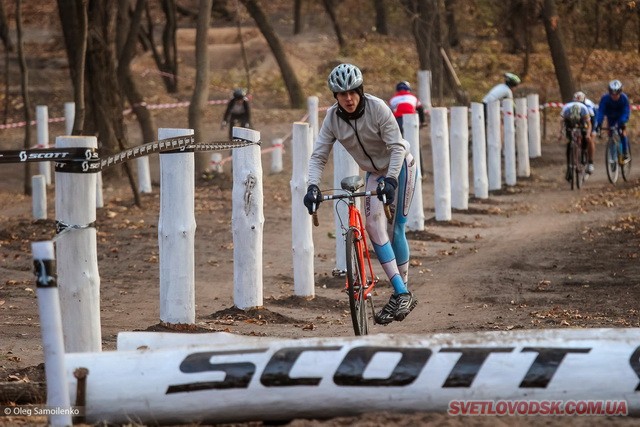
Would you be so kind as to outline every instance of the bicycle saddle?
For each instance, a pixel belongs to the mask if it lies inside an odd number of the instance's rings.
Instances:
[[[364,178],[358,175],[352,176],[343,178],[341,182],[341,187],[342,189],[350,192],[354,192],[363,187],[364,185]]]

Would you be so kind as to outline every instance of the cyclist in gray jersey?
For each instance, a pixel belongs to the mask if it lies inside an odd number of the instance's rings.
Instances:
[[[387,324],[395,320],[403,320],[418,303],[408,288],[409,247],[405,233],[405,227],[417,177],[417,168],[409,149],[409,144],[402,136],[397,122],[385,101],[372,95],[364,93],[362,72],[353,64],[340,64],[329,74],[328,85],[338,102],[328,109],[309,162],[308,189],[303,201],[311,214],[323,200],[318,185],[334,143],[339,141],[366,174],[366,191],[374,191],[378,196],[365,198],[365,226],[377,256],[394,289],[389,301],[375,316],[376,323]],[[392,221],[386,221],[383,203],[391,205],[393,214]]]

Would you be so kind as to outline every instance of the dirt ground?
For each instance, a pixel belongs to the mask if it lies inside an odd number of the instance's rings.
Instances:
[[[471,198],[468,210],[454,210],[452,221],[440,222],[434,219],[433,181],[428,127],[420,131],[426,169],[422,193],[426,219],[426,230],[409,233],[411,252],[410,287],[420,302],[406,321],[372,327],[371,333],[411,334],[528,329],[609,327],[640,327],[640,217],[640,173],[636,164],[631,181],[611,185],[606,178],[602,140],[597,146],[596,171],[581,191],[571,191],[563,176],[564,148],[551,136],[544,141],[542,157],[531,160],[531,177],[519,178],[516,186],[492,192],[487,200]],[[285,143],[284,172],[269,174],[269,155],[264,155],[264,307],[242,313],[233,307],[233,242],[231,228],[231,181],[228,162],[225,173],[196,181],[196,317],[198,331],[222,331],[248,335],[296,338],[352,335],[347,300],[341,290],[344,279],[331,277],[336,262],[332,211],[325,206],[320,213],[320,227],[314,230],[316,284],[314,300],[294,298],[291,246],[291,202],[290,184],[291,174],[290,140]],[[97,219],[103,349],[113,351],[119,331],[165,330],[159,323],[158,213],[160,208],[156,154],[152,158],[154,193],[142,196],[143,208],[136,207],[126,180],[120,176],[104,180],[104,207],[98,210]],[[49,220],[32,221],[30,198],[22,195],[22,166],[1,165],[0,176],[0,381],[43,382],[43,359],[30,242],[55,236],[54,189],[48,191]],[[453,418],[440,414],[371,414],[361,417],[323,421],[295,420],[291,426],[466,425],[630,425],[638,421],[626,419]],[[263,108],[255,109],[254,127],[261,131],[266,148],[271,140],[289,135],[292,123],[304,116],[304,111]],[[156,111],[157,124],[167,127],[186,127],[186,111]],[[207,137],[213,140],[223,138],[225,132],[217,128],[223,109],[217,105],[207,112]],[[17,149],[21,143],[21,130],[3,130],[0,149]],[[43,420],[0,417],[0,425],[43,425]],[[391,288],[384,280],[375,301],[386,301]],[[127,120],[131,142],[140,139],[135,122]],[[42,70],[33,78],[41,86],[51,77]],[[51,124],[51,137],[62,134],[60,124]],[[327,187],[332,179],[329,169],[324,175]]]

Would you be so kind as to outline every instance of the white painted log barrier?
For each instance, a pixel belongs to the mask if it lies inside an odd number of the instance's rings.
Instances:
[[[159,252],[160,308],[160,321],[171,324],[195,324],[195,234],[196,226],[194,208],[195,179],[194,175],[195,163],[193,152],[163,152],[159,154],[160,166],[160,208],[158,226]],[[158,132],[158,140],[189,135],[193,135],[193,129],[180,129],[160,128]]]
[[[49,138],[48,115],[48,107],[43,105],[37,105],[36,110],[37,143],[39,148],[49,148]],[[51,162],[48,161],[44,162],[38,162],[39,173],[45,177],[45,181],[47,185],[51,185]]]
[[[484,106],[482,103],[471,103],[472,131],[473,175],[474,196],[482,200],[488,198],[488,181],[486,157],[486,144],[485,129]]]
[[[57,262],[57,272],[66,352],[100,351],[102,346],[100,311],[100,281],[97,258],[97,247],[96,230],[93,224],[96,220],[96,173],[80,173],[56,172],[55,212],[58,224],[65,229],[56,238]],[[56,140],[56,148],[88,147],[97,149],[97,138],[90,136],[58,136]]]
[[[423,175],[420,166],[420,150],[419,127],[419,118],[417,114],[404,114],[403,119],[404,138],[409,142],[410,148],[410,152],[414,159],[417,169],[417,178],[415,181],[415,186],[414,195],[410,205],[407,219],[406,228],[412,231],[423,231],[425,228],[425,222],[424,207],[422,195],[422,180],[419,178]]]
[[[506,99],[502,100],[503,125],[504,135],[504,169],[505,184],[508,186],[512,186],[516,185],[516,163],[515,140],[514,104],[512,99]]]
[[[234,305],[241,309],[255,308],[263,306],[263,240],[264,230],[263,195],[263,172],[260,145],[252,145],[232,150],[233,172],[232,209],[232,227],[234,250]],[[234,137],[240,136],[241,128],[234,127],[232,133]],[[253,131],[256,135],[255,142],[260,140],[259,132]]]
[[[452,208],[463,210],[468,210],[469,181],[468,154],[469,139],[468,124],[468,108],[464,106],[451,107],[450,124],[451,178],[451,204]]]
[[[241,335],[225,332],[202,333],[195,336],[192,334],[168,332],[141,332],[126,331],[118,333],[116,347],[118,351],[147,350],[153,350],[174,348],[191,346],[218,346],[220,347],[239,344],[245,345],[249,344],[258,346],[273,340],[273,337],[261,336],[251,336]]]
[[[530,177],[529,151],[527,121],[527,102],[526,98],[515,98],[515,112],[516,110],[515,127],[516,153],[517,165],[517,177]]]
[[[138,189],[140,193],[144,194],[148,194],[152,193],[152,187],[151,182],[149,160],[148,156],[144,156],[136,159],[137,174],[138,180]]]
[[[311,96],[307,98],[308,114],[308,121],[310,129],[312,133],[312,137],[314,141],[317,137],[319,132],[319,98],[316,96]]]
[[[103,187],[102,172],[97,172],[96,175],[96,208],[103,208],[104,206]]]
[[[308,183],[307,179],[309,158],[312,152],[311,132],[308,123],[300,122],[294,122],[292,128],[292,177],[290,182],[291,190],[292,246],[294,287],[294,295],[304,297],[315,297],[314,280],[314,247],[312,229],[312,219],[303,203],[303,199],[307,191]]]
[[[432,76],[430,70],[419,70],[417,74],[418,84],[418,97],[423,105],[425,113],[429,113],[432,107],[431,98],[431,86]]]
[[[500,101],[496,100],[487,104],[487,129],[486,133],[487,145],[488,183],[489,187],[489,191],[496,190],[500,190],[502,186],[502,162],[501,153],[502,149],[501,126]]]
[[[59,292],[55,276],[55,261],[54,246],[52,241],[32,242],[32,249],[36,279],[39,316],[45,365],[45,372],[47,392],[47,406],[53,408],[70,409],[69,384],[66,379],[64,342],[59,297]],[[72,417],[69,411],[59,413],[49,416],[49,426],[72,426]]]
[[[452,217],[451,202],[450,167],[449,142],[449,135],[447,123],[447,109],[442,107],[438,107],[431,110],[431,136],[434,184],[434,196],[435,218],[438,221],[450,221]]]
[[[65,135],[71,135],[73,131],[73,127],[75,118],[75,102],[65,102],[64,105],[65,129]]]
[[[246,343],[230,341],[223,346],[200,335],[187,334],[191,345],[159,345],[145,350],[68,354],[65,358],[71,401],[75,400],[76,386],[73,370],[81,367],[88,369],[86,400],[87,422],[159,424],[197,423],[231,423],[255,420],[276,421],[297,418],[325,418],[381,411],[401,412],[434,411],[461,415],[465,407],[476,402],[491,402],[495,411],[513,405],[522,415],[568,415],[591,402],[608,402],[609,415],[640,415],[640,401],[637,397],[640,380],[639,328],[566,329],[422,335],[380,334],[361,337],[288,339],[248,337]],[[542,403],[552,406],[553,412],[540,412]]]
[[[541,156],[541,143],[540,120],[540,113],[539,98],[538,94],[530,94],[526,96],[527,106],[528,114],[527,112],[529,155],[530,158],[536,158]]]
[[[283,170],[283,138],[275,138],[272,142],[273,149],[271,155],[271,173],[275,174],[276,173],[281,173]]]
[[[32,178],[32,214],[34,220],[42,220],[47,219],[47,204],[46,181],[44,175],[33,175]]]
[[[333,200],[333,212],[335,231],[335,251],[336,255],[335,264],[334,275],[339,275],[346,274],[346,254],[345,237],[343,227],[348,224],[348,208],[345,201]],[[334,166],[333,185],[333,189],[341,189],[341,181],[346,177],[360,175],[360,169],[354,159],[346,150],[340,142],[336,141],[333,147],[333,162]],[[361,197],[356,200],[356,205],[360,210],[361,204]]]

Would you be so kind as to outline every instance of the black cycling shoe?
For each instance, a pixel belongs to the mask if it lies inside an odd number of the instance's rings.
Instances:
[[[408,292],[409,293],[405,293],[397,295],[396,300],[397,308],[395,313],[394,320],[401,321],[405,319],[409,314],[417,305],[418,301],[413,297],[412,293]]]
[[[395,318],[398,305],[397,302],[397,296],[394,294],[392,294],[389,300],[385,305],[374,317],[375,323],[382,325],[386,325],[392,322]]]

